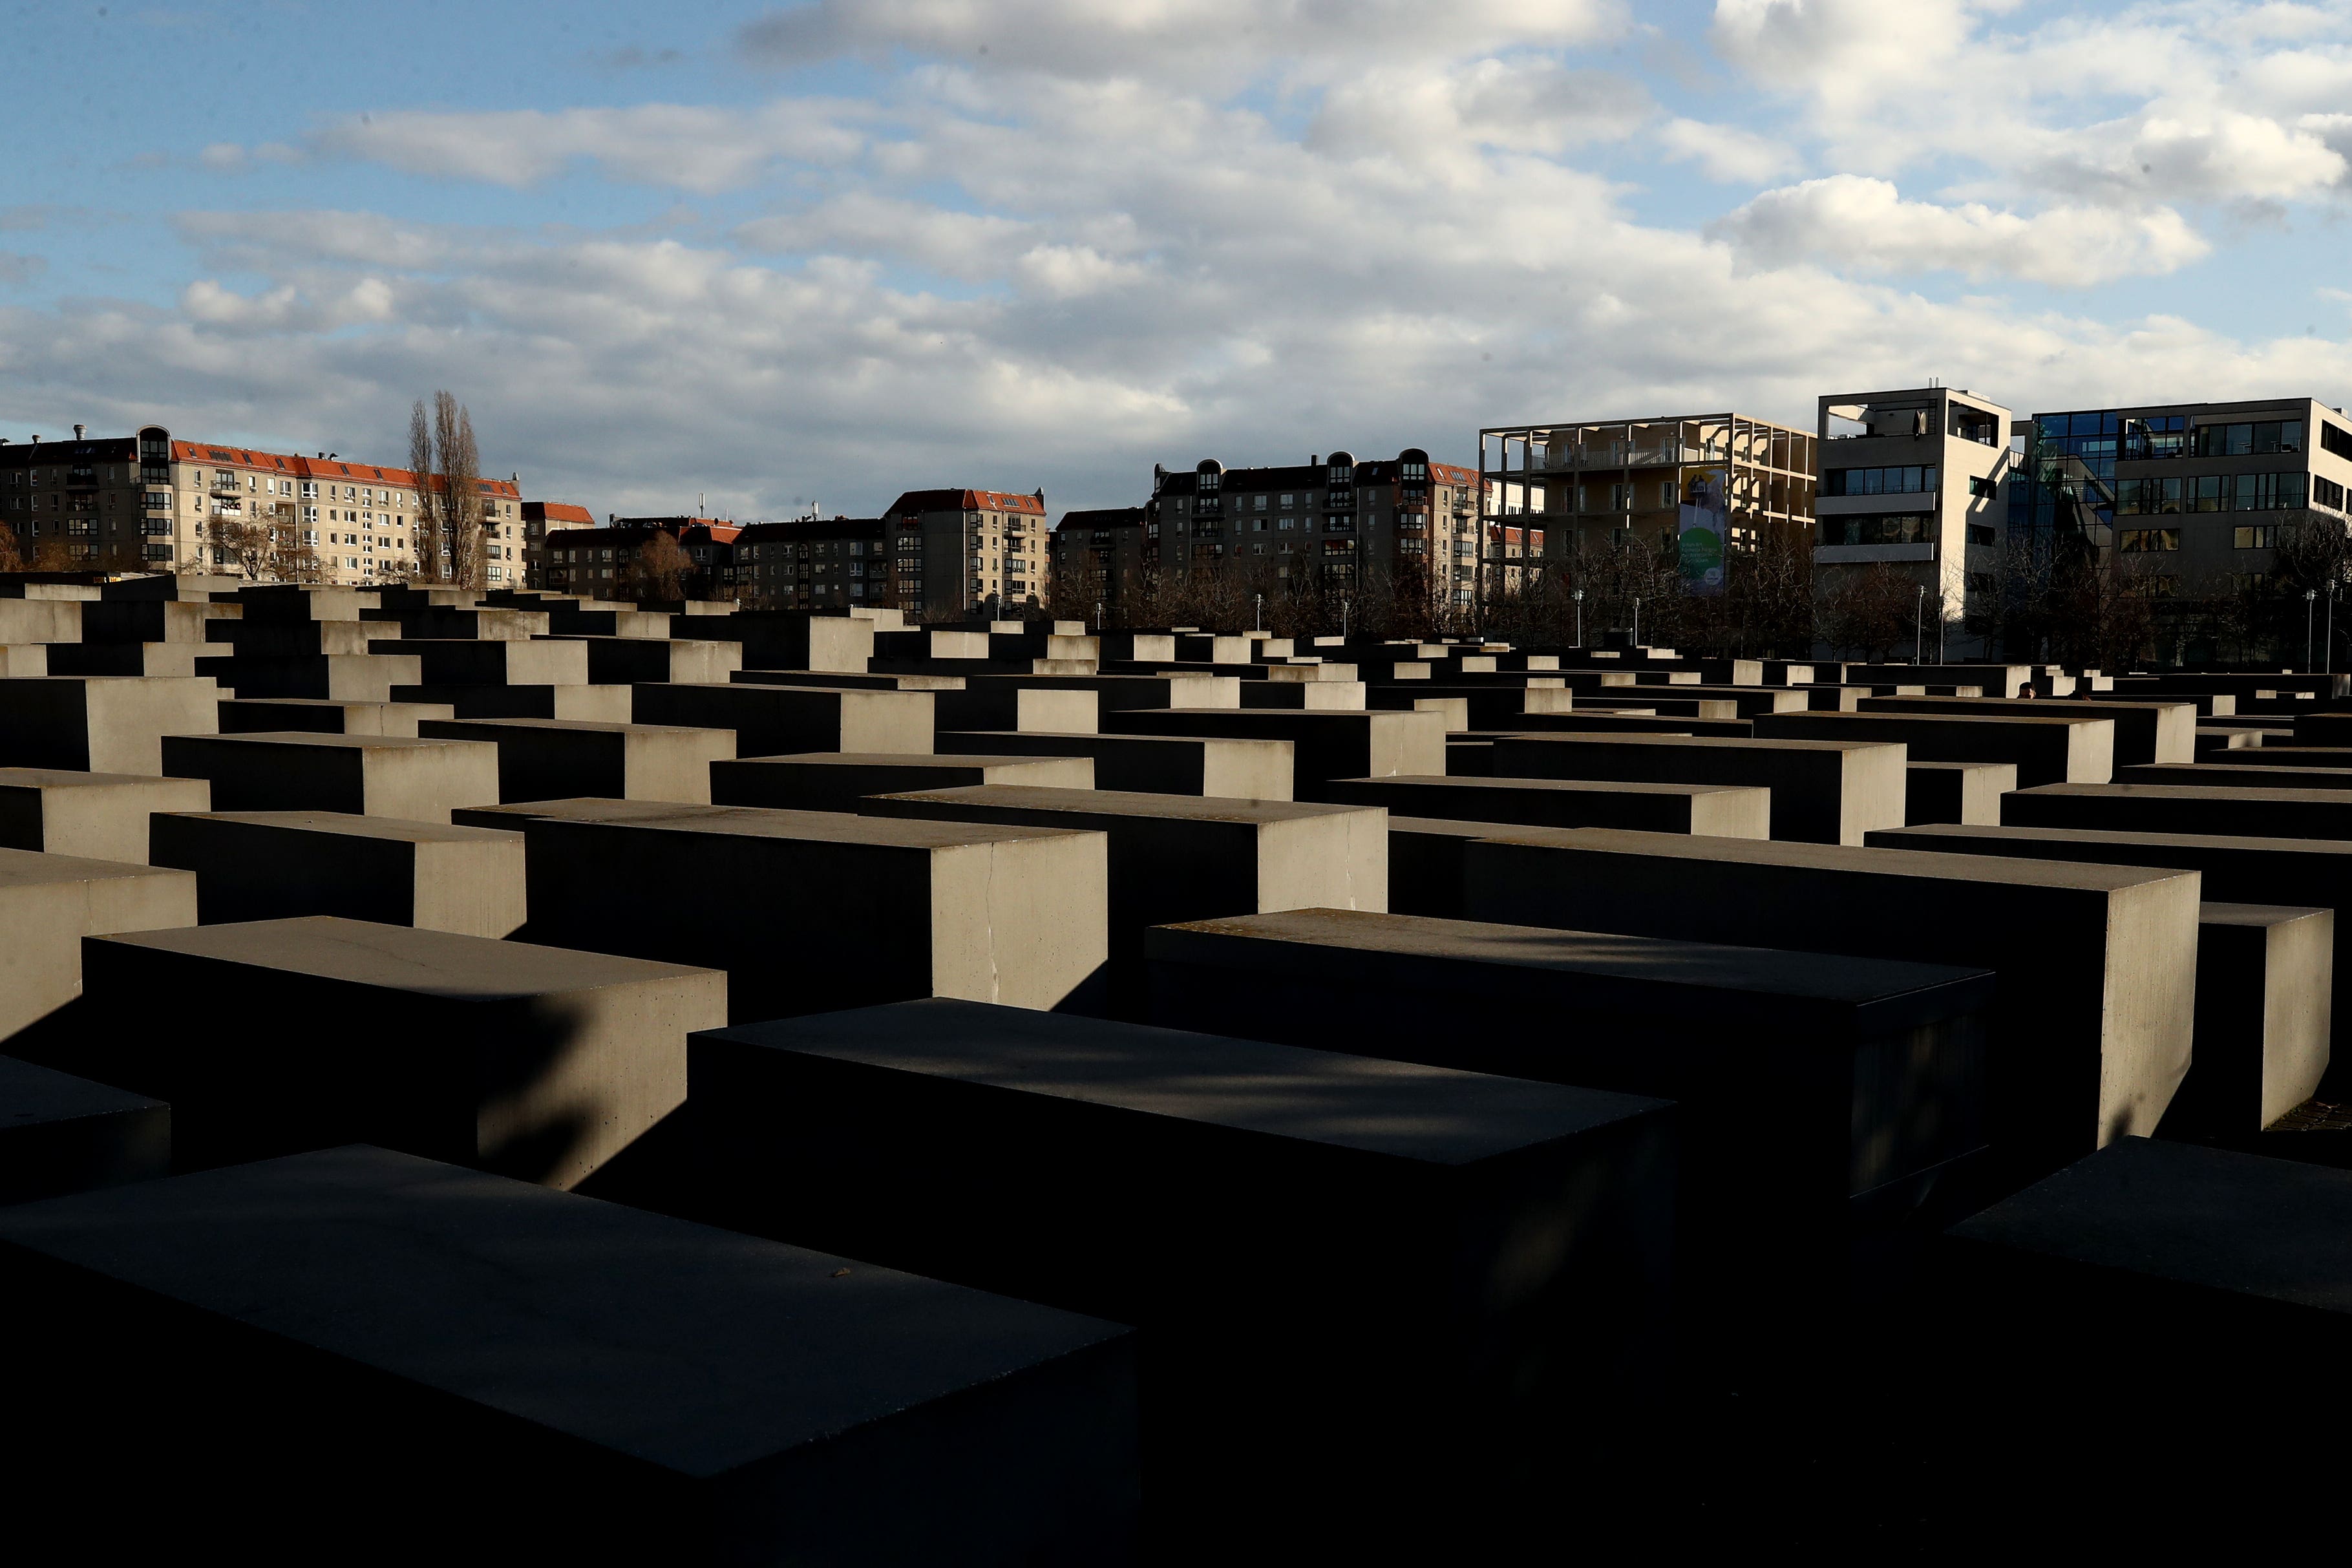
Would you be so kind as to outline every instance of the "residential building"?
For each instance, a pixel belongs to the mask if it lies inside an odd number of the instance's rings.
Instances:
[[[1086,604],[1101,605],[1106,617],[1137,597],[1146,560],[1148,509],[1142,507],[1073,510],[1065,514],[1052,533],[1049,550],[1050,583],[1056,592],[1071,595]]]
[[[1521,528],[1521,568],[1600,549],[1675,544],[1690,511],[1718,516],[1726,527],[1710,549],[1750,549],[1767,529],[1790,531],[1801,548],[1812,544],[1817,434],[1734,412],[1490,427],[1479,431],[1488,590],[1509,587],[1520,574],[1511,569],[1507,537],[1496,537],[1495,528]],[[1706,564],[1685,549],[1685,568],[1702,580]]]
[[[594,528],[597,521],[587,509],[568,503],[547,501],[523,501],[520,507],[524,579],[525,586],[535,589],[544,587],[545,542],[550,533]]]
[[[2262,586],[2272,571],[2283,530],[2311,515],[2347,524],[2347,492],[2352,489],[2352,416],[2311,398],[2277,398],[2226,403],[2171,403],[2037,414],[2015,426],[2020,450],[2005,501],[2009,534],[2044,545],[2061,533],[2078,533],[2083,543],[2154,597],[2205,596]]]
[[[691,567],[680,584],[686,598],[710,598],[728,592],[734,579],[733,543],[742,531],[732,522],[709,518],[614,519],[607,527],[558,531],[546,542],[545,584],[547,591],[589,597],[631,597],[637,587],[632,572],[647,542],[658,533],[677,542]]]
[[[897,605],[888,531],[883,519],[804,518],[787,522],[746,526],[733,540],[734,577],[740,600],[756,608],[814,608]]]
[[[1307,465],[1228,469],[1215,459],[1202,459],[1189,473],[1155,467],[1152,496],[1145,510],[1141,558],[1163,573],[1210,572],[1229,560],[1265,565],[1278,581],[1315,574],[1326,588],[1347,591],[1370,570],[1388,571],[1400,583],[1423,575],[1439,595],[1472,589],[1478,555],[1478,476],[1466,468],[1433,462],[1424,449],[1409,447],[1392,459],[1359,460],[1348,451],[1311,456]],[[1450,574],[1457,556],[1471,568],[1457,588]]]
[[[1979,658],[1990,648],[1966,630],[1969,623],[1983,626],[1998,601],[2001,542],[2007,510],[2000,496],[2013,460],[2007,438],[2011,411],[1966,390],[1935,387],[1822,396],[1817,405],[1819,485],[1814,502],[1818,524],[1813,557],[1816,602],[1834,595],[1856,572],[1886,566],[1916,590],[1926,657]]]
[[[885,510],[897,605],[910,618],[935,619],[1000,613],[1041,605],[1046,593],[1045,507],[1042,490],[1028,495],[973,489],[938,489],[904,492]]]
[[[344,460],[329,452],[309,458],[238,446],[174,439],[163,426],[148,426],[133,437],[90,439],[79,425],[72,442],[0,445],[0,521],[9,524],[28,560],[54,542],[73,566],[122,570],[231,572],[250,569],[266,577],[359,585],[406,581],[419,575],[412,526],[418,486],[409,471]],[[478,480],[483,510],[488,580],[493,587],[521,584],[520,480]]]

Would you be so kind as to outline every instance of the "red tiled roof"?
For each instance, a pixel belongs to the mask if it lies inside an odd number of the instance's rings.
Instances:
[[[237,468],[306,479],[388,485],[411,489],[420,488],[412,470],[337,459],[309,458],[213,443],[174,440],[172,444],[173,459],[185,463]],[[519,487],[511,481],[479,480],[481,494],[502,500],[520,500]],[[443,476],[432,475],[428,488],[438,489],[446,483]]]
[[[593,526],[597,521],[586,508],[570,503],[550,501],[530,503],[539,508],[541,519],[551,522],[562,522]]]

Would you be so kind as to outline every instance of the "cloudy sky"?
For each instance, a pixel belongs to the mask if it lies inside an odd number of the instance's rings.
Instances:
[[[2352,405],[2352,2],[2032,5],[1986,0],[870,0],[678,5],[441,0],[145,5],[0,3],[11,49],[8,155],[0,170],[0,436],[167,423],[185,434],[400,461],[409,400],[445,384],[471,405],[488,468],[602,512],[709,507],[744,518],[878,509],[901,489],[945,483],[1045,492],[1052,510],[1139,500],[1154,461],[1297,462],[1336,447],[1471,460],[1479,425],[1727,408],[1810,425],[1816,395],[1945,380],[2026,411],[2160,398],[2298,395]]]

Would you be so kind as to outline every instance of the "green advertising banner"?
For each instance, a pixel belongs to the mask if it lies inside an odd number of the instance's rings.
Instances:
[[[1689,479],[1679,512],[1678,552],[1680,575],[1688,593],[1704,597],[1723,593],[1725,582],[1725,546],[1727,534],[1728,469],[1710,469]]]

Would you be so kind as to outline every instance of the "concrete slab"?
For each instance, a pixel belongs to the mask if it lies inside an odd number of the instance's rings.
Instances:
[[[1857,846],[1873,828],[1900,826],[1905,806],[1906,752],[1902,745],[1852,741],[1613,734],[1503,737],[1494,742],[1496,776],[1736,785],[1769,788],[1772,795],[1772,837],[1784,840]]]
[[[731,730],[631,724],[603,724],[541,719],[426,721],[419,725],[421,738],[485,742],[497,747],[499,802],[504,803],[595,795],[709,804],[711,763],[734,757],[736,735]]]
[[[0,1040],[13,1037],[72,1003],[81,994],[81,940],[85,935],[194,925],[197,918],[197,880],[184,871],[0,847]]]
[[[0,768],[0,847],[130,864],[149,864],[149,815],[157,812],[208,810],[210,787],[204,780],[46,769]]]
[[[2305,760],[2308,756],[2280,755],[2266,745],[2256,749],[2221,754],[2215,760],[2187,764],[2136,766],[2119,770],[2114,782],[2125,784],[2236,788],[2305,790],[2352,790],[2352,766],[2317,764]],[[2351,753],[2340,761],[2352,761]]]
[[[65,643],[47,645],[45,673],[53,676],[193,677],[200,673],[195,661],[208,651],[203,643]]]
[[[475,741],[296,732],[257,732],[231,735],[170,735],[163,740],[164,765],[177,776],[210,780],[213,806],[223,811],[285,810],[344,812],[423,822],[447,823],[454,807],[488,804],[499,799],[497,747]]]
[[[1295,1527],[1346,1485],[1474,1472],[1506,1463],[1517,1440],[1604,1406],[1665,1353],[1675,1159],[1666,1106],[1653,1100],[1245,1040],[936,999],[703,1032],[688,1047],[697,1130],[711,1159],[710,1218],[955,1282],[1142,1326],[1155,1356],[1145,1394],[1147,1489],[1171,1511],[1225,1515],[1267,1509]]]
[[[2018,787],[2016,765],[2005,763],[1914,762],[1906,764],[1906,825],[1942,824],[1993,825],[1999,823],[2000,796]]]
[[[52,677],[0,679],[0,765],[151,775],[163,773],[161,738],[167,734],[207,734],[216,732],[218,688],[206,678]]]
[[[1134,735],[940,731],[935,740],[943,753],[1063,756],[1090,759],[1097,787],[1123,791],[1241,799],[1290,801],[1295,773],[1295,746],[1286,740],[1167,737]]]
[[[241,656],[205,663],[224,686],[239,697],[313,699],[320,700],[381,702],[395,700],[401,688],[422,680],[421,661],[412,657],[382,657],[362,654],[258,658]]]
[[[2164,1136],[2248,1137],[2316,1096],[2331,1059],[2336,910],[2208,901],[2200,909],[2195,1046],[2192,1066],[2162,1126]]]
[[[743,644],[731,641],[614,637],[570,637],[560,639],[578,641],[587,648],[587,679],[593,684],[632,685],[640,682],[680,681],[700,683],[727,682],[742,666]]]
[[[1969,964],[1999,972],[1989,1079],[1989,1131],[2011,1173],[2028,1181],[2121,1135],[2153,1132],[2190,1063],[2199,879],[2195,872],[1573,828],[1541,842],[1489,839],[1465,847],[1465,908],[1473,919],[1717,942],[1803,942],[1808,949],[1895,960]]]
[[[1603,826],[1750,838],[1768,837],[1771,795],[1763,788],[1694,784],[1504,778],[1401,776],[1392,778],[1331,781],[1325,795],[1344,803],[1380,806],[1404,816],[1556,826]]]
[[[2352,837],[2352,791],[2332,789],[2197,786],[2179,784],[2122,784],[2105,785],[2062,784],[2013,792],[2002,797],[2002,825],[2182,834],[2333,839]]]
[[[814,752],[793,756],[753,758],[714,763],[710,768],[710,795],[714,804],[788,809],[852,812],[864,796],[919,790],[1002,784],[1087,790],[1094,787],[1094,763],[1086,757],[951,755]]]
[[[935,723],[941,729],[960,731],[1011,730],[1054,733],[1093,733],[1098,730],[1098,693],[1087,688],[1061,686],[1030,687],[1005,677],[971,677],[961,688],[934,693]]]
[[[467,687],[406,685],[391,688],[393,698],[405,703],[430,703],[448,707],[449,713],[442,716],[462,719],[544,719],[586,722],[630,722],[634,703],[633,687],[590,684],[586,685],[519,685]]]
[[[2195,702],[2134,701],[2106,702],[2070,700],[2054,704],[2035,700],[1906,696],[1862,698],[1857,704],[1858,711],[1897,713],[2110,719],[2116,725],[2113,756],[2114,765],[2193,762],[2198,713]]]
[[[161,1177],[170,1170],[170,1110],[163,1102],[6,1057],[0,1057],[0,1205]]]
[[[1818,1304],[1843,1293],[1853,1231],[1900,1221],[1948,1164],[1979,1148],[1984,1046],[1980,1019],[1992,996],[1991,976],[1969,969],[1316,909],[1159,927],[1149,934],[1155,1021],[1365,1054],[1675,1100],[1682,1109],[1685,1211],[1678,1265],[1703,1319],[1744,1339],[1796,1300]],[[1745,1279],[1737,1312],[1723,1311],[1730,1281]]]
[[[2037,715],[2032,717],[1894,713],[1864,711],[1853,713],[1803,712],[1760,715],[1753,721],[1758,737],[1893,742],[1906,745],[1908,760],[2013,763],[2024,786],[2058,783],[2105,784],[2114,775],[2114,720]]]
[[[49,1051],[47,1064],[164,1100],[173,1107],[174,1163],[183,1170],[230,1163],[349,1142],[367,1142],[558,1186],[572,1187],[677,1108],[685,1097],[685,1036],[726,1021],[726,977],[713,970],[320,915],[84,939],[86,994],[78,1037]],[[184,1026],[187,996],[236,995],[239,1027],[195,1034]]]
[[[1445,732],[1443,714],[1416,712],[1285,711],[1244,709],[1233,710],[1128,710],[1104,716],[1103,728],[1115,732],[1203,738],[1285,740],[1294,746],[1293,800],[1316,800],[1322,784],[1330,779],[1444,773]]]
[[[156,816],[154,821],[155,863],[196,873],[200,922],[210,925],[322,914],[497,939],[512,935],[527,917],[524,848],[520,833],[321,811],[257,811]]]
[[[0,1256],[13,1330],[51,1346],[41,1373],[14,1382],[13,1414],[44,1431],[50,1458],[19,1474],[54,1506],[79,1515],[127,1488],[145,1500],[113,1532],[144,1555],[188,1534],[239,1540],[241,1556],[300,1562],[363,1522],[364,1555],[420,1562],[462,1542],[462,1557],[513,1562],[1005,1563],[1121,1562],[1130,1552],[1138,1490],[1131,1333],[1113,1324],[381,1150],[351,1147],[17,1207],[0,1214]],[[266,1510],[250,1502],[257,1474],[279,1494]]]
[[[583,685],[590,683],[588,652],[585,643],[552,640],[385,638],[370,643],[370,653],[381,657],[414,657],[417,661],[416,683],[439,686]]]
[[[209,628],[215,622],[233,621],[241,617],[241,606],[197,601],[115,599],[83,605],[79,617],[84,642],[94,644],[129,644],[153,643],[202,645],[207,642]]]
[[[309,699],[262,699],[224,698],[217,704],[221,733],[269,732],[301,731],[328,733],[414,737],[420,720],[455,718],[451,705],[437,703],[341,701]]]
[[[531,941],[727,968],[736,1021],[752,1021],[936,994],[1047,1009],[1095,1005],[1107,959],[1107,841],[1101,833],[870,818],[833,813],[627,802],[557,802],[515,809],[527,842]]]
[[[751,684],[642,684],[634,689],[632,717],[635,722],[734,730],[739,756],[796,754],[810,752],[930,753],[933,750],[932,691],[824,689]]]

